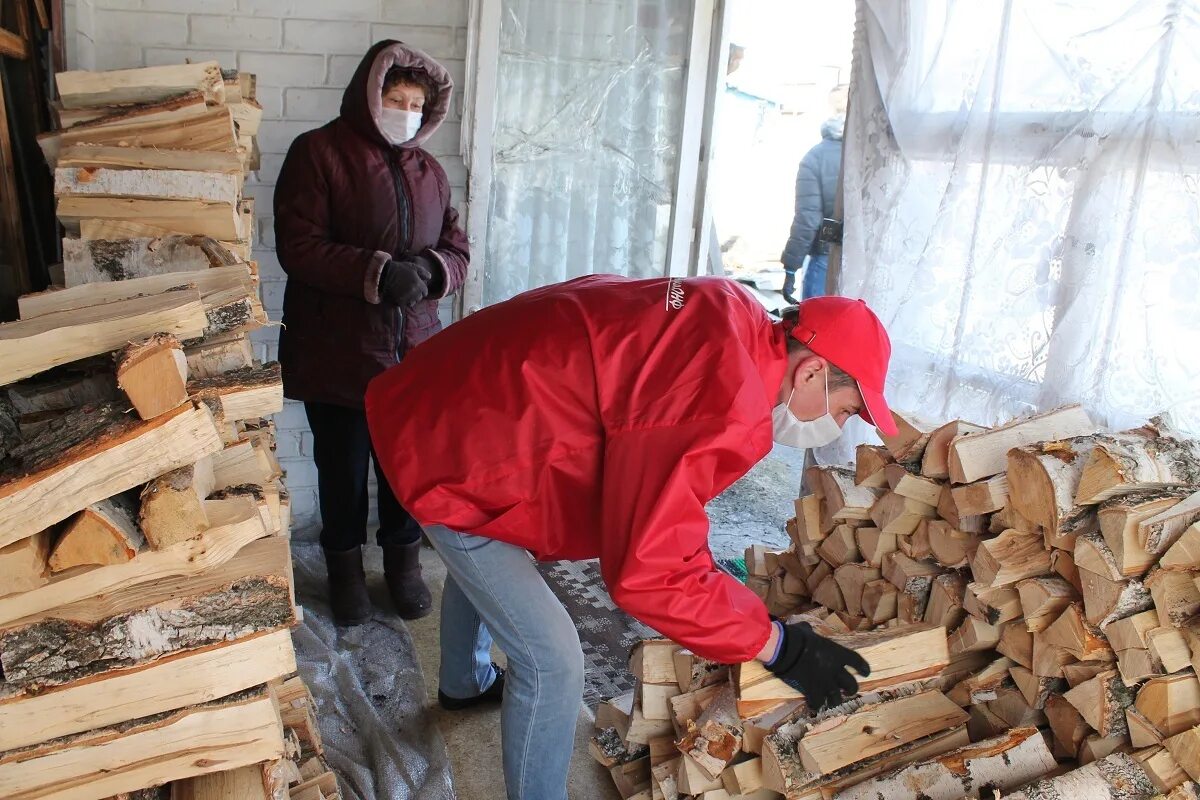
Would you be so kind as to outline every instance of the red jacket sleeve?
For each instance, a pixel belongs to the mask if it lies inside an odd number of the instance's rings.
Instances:
[[[470,259],[469,244],[466,235],[459,225],[459,214],[451,204],[447,203],[440,237],[436,247],[432,248],[431,252],[442,267],[444,274],[444,289],[439,297],[446,297],[458,291],[465,282]]]
[[[387,253],[335,242],[332,238],[331,212],[327,177],[324,166],[314,153],[308,135],[302,135],[293,142],[284,161],[274,194],[274,212],[277,254],[282,267],[291,279],[300,281],[322,291],[340,295],[365,298],[369,303],[380,303],[379,282],[382,269],[392,257]]]
[[[605,444],[603,479],[603,538],[600,568],[614,602],[639,620],[701,656],[727,664],[752,660],[766,645],[771,626],[765,606],[748,588],[716,567],[708,545],[709,525],[702,498],[713,496],[714,476],[740,472],[750,431],[743,424],[724,418],[611,434]]]

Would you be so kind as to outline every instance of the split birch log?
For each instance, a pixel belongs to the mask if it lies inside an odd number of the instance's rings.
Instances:
[[[727,686],[717,694],[700,717],[677,744],[678,750],[696,763],[709,779],[718,780],[728,765],[740,751],[742,740],[742,728],[733,687]]]
[[[932,691],[864,707],[847,715],[829,718],[811,727],[799,742],[799,758],[805,769],[817,773],[828,773],[925,737],[967,723],[967,714],[940,692]]]
[[[233,240],[245,238],[246,232],[236,208],[229,204],[187,200],[138,199],[134,198],[68,195],[57,197],[56,212],[59,220],[67,230],[77,232],[81,221],[96,219],[131,220],[143,222],[179,234],[208,236],[220,240]]]
[[[988,532],[988,517],[962,514],[958,510],[953,498],[953,487],[947,483],[943,488],[937,507],[937,515],[957,529],[968,533],[981,534]],[[999,517],[999,512],[992,518]]]
[[[220,449],[221,443],[211,413],[204,407],[184,406],[149,422],[133,420],[118,407],[110,405],[68,414],[61,423],[40,435],[22,455],[22,474],[0,476],[0,547],[37,532],[97,502],[130,489],[171,470],[196,461]]]
[[[1018,582],[1016,586],[1021,603],[1022,615],[1028,630],[1035,633],[1043,630],[1056,620],[1067,606],[1081,599],[1072,585],[1064,579],[1056,577],[1037,577]]]
[[[934,580],[943,570],[930,562],[918,561],[897,552],[888,555],[884,560],[883,575],[901,592],[897,602],[904,602],[907,597],[916,619],[923,619]]]
[[[871,527],[855,528],[855,540],[860,554],[864,561],[872,566],[881,567],[884,559],[888,554],[899,550],[896,534],[885,534],[877,528]]]
[[[193,346],[184,348],[190,375],[195,379],[203,379],[214,378],[222,374],[254,366],[254,355],[250,340],[244,334],[227,334],[205,340]]]
[[[835,569],[844,564],[857,561],[862,557],[857,546],[857,539],[855,530],[847,525],[838,525],[833,530],[821,543],[817,549],[817,553]]]
[[[869,488],[855,485],[853,471],[846,467],[816,467],[805,472],[810,478],[810,485],[815,485],[822,500],[822,530],[828,532],[839,522],[870,519],[869,512],[876,499],[876,492]]]
[[[1034,675],[1030,669],[1019,665],[1013,665],[1010,669],[1010,675],[1024,697],[1031,707],[1044,710],[1052,697],[1060,696],[1066,688],[1065,679],[1041,677]]]
[[[67,410],[82,406],[117,400],[118,393],[114,377],[106,368],[104,372],[95,372],[88,369],[63,375],[57,374],[53,377],[27,380],[7,387],[7,394],[16,412],[22,415],[36,414],[44,412]]]
[[[48,583],[50,571],[48,563],[53,531],[47,529],[31,536],[0,548],[0,597],[31,591]]]
[[[258,507],[248,499],[206,502],[207,515],[213,524],[210,529],[194,538],[162,550],[143,551],[132,561],[100,568],[62,573],[53,577],[44,585],[22,593],[0,597],[0,626],[11,626],[19,621],[29,621],[60,606],[80,602],[97,596],[123,592],[132,588],[171,578],[193,576],[215,568],[229,561],[247,545],[268,535],[269,530]]]
[[[854,616],[861,616],[863,611],[863,597],[865,585],[870,582],[881,579],[881,570],[863,563],[851,563],[840,566],[834,573],[834,578],[840,588],[847,612]]]
[[[1056,761],[1036,728],[1011,729],[1001,736],[967,746],[930,760],[917,762],[843,790],[834,795],[834,800],[957,800],[964,798],[992,797],[994,791],[1007,792],[1039,778],[1055,769]]]
[[[1004,473],[983,480],[954,487],[952,491],[952,498],[960,515],[979,516],[1000,510],[1008,504],[1009,494],[1008,478]]]
[[[939,427],[931,433],[921,461],[921,474],[927,477],[944,480],[949,478],[949,451],[951,443],[955,438],[985,431],[984,427],[960,420],[956,420]]]
[[[52,168],[57,164],[63,148],[79,143],[120,144],[121,134],[138,130],[148,125],[162,124],[189,125],[210,111],[201,92],[193,91],[158,101],[126,106],[110,106],[83,111],[62,110],[59,117],[64,119],[61,128],[40,135],[38,141],[46,161]]]
[[[1090,625],[1103,628],[1112,622],[1153,607],[1153,599],[1146,586],[1140,580],[1115,581],[1106,576],[1081,569],[1078,573],[1082,586],[1084,617]]]
[[[1187,570],[1194,570],[1200,563],[1200,523],[1194,523],[1175,541],[1161,558],[1158,564],[1164,569]]]
[[[958,437],[951,442],[949,450],[949,472],[953,483],[972,483],[1004,472],[1007,467],[1007,454],[1011,449],[1040,442],[1057,440],[1094,433],[1096,427],[1081,406],[1072,405],[1024,419],[1015,420],[1000,427],[981,432]]]
[[[1005,800],[1148,800],[1156,794],[1156,789],[1138,762],[1126,753],[1115,753],[1101,760],[1067,773],[1039,781],[1014,794],[1006,795]]]
[[[98,127],[77,126],[70,129],[39,134],[37,141],[48,164],[56,169],[59,165],[59,154],[78,145],[115,146],[148,149],[208,151],[236,154],[240,147],[231,111],[224,107],[213,107],[200,114],[187,117],[187,125],[181,125],[177,119],[165,118],[142,120],[135,119],[123,124],[108,124]]]
[[[997,587],[991,587],[978,583],[967,584],[963,608],[969,613],[990,625],[998,625],[1020,618],[1022,612],[1019,594],[1015,586],[1008,584]]]
[[[209,325],[199,294],[193,291],[179,291],[157,296],[132,298],[89,308],[48,314],[33,319],[0,324],[0,385],[10,383],[63,364],[116,350],[132,340],[162,332],[188,337],[198,336]]]
[[[152,419],[185,403],[188,399],[187,384],[188,370],[186,358],[178,339],[168,334],[156,334],[147,340],[128,345],[116,354],[116,369],[117,383],[143,420]]]
[[[1178,628],[1186,626],[1200,611],[1200,587],[1196,586],[1192,573],[1161,569],[1153,572],[1146,578],[1146,586],[1152,595],[1154,606],[1162,622]]]
[[[59,168],[54,170],[55,196],[100,196],[148,199],[181,199],[235,205],[242,191],[242,182],[238,175],[232,174],[177,170],[117,170],[99,167],[93,168]]]
[[[236,421],[268,417],[283,410],[283,387],[280,364],[275,361],[260,367],[238,370],[208,378],[197,379],[188,383],[187,390],[192,397],[206,401],[214,399],[219,400],[225,421]]]
[[[1132,754],[1142,767],[1159,792],[1166,794],[1189,783],[1189,778],[1166,749],[1160,746],[1153,746]],[[1180,797],[1173,793],[1168,795],[1166,800],[1197,800],[1197,794],[1193,791]]]
[[[1138,528],[1138,540],[1148,552],[1159,554],[1165,553],[1192,524],[1200,521],[1200,490],[1190,495],[1179,503],[1156,515],[1139,523]]]
[[[198,775],[218,769],[230,769],[282,758],[285,751],[279,716],[269,692],[263,687],[207,703],[123,724],[118,737],[110,727],[23,749],[0,754],[0,795],[15,800],[50,797],[74,800],[108,796]]]
[[[1113,554],[1123,577],[1142,577],[1158,560],[1159,553],[1152,553],[1147,550],[1140,532],[1142,523],[1153,518],[1179,504],[1194,492],[1188,487],[1167,487],[1162,489],[1142,491],[1121,495],[1101,503],[1097,513],[1100,531]]]
[[[1138,691],[1134,705],[1144,718],[1155,727],[1162,737],[1170,737],[1200,724],[1200,683],[1194,673],[1183,672],[1149,679]]]
[[[728,794],[732,796],[749,795],[762,789],[762,758],[755,758],[731,766],[722,774],[722,781]]]
[[[193,465],[186,466],[154,479],[143,488],[140,496],[139,523],[151,548],[161,550],[199,535],[211,526],[205,507],[206,498],[216,489],[212,460],[206,457]]]
[[[1098,628],[1087,622],[1079,603],[1072,603],[1063,612],[1057,620],[1043,630],[1038,637],[1042,643],[1064,649],[1079,661],[1098,661],[1111,662],[1116,658],[1107,640]]]
[[[977,534],[967,533],[956,529],[944,520],[934,519],[927,522],[927,530],[930,551],[934,559],[943,567],[956,568],[966,566],[978,547],[981,537]]]
[[[135,503],[123,496],[115,496],[89,506],[68,523],[56,541],[49,562],[51,572],[57,573],[81,566],[102,566],[126,563],[135,558],[145,545],[145,539],[135,523]]]
[[[862,599],[862,608],[864,616],[874,624],[878,625],[896,618],[897,612],[898,590],[888,581],[880,579],[866,584],[863,588]]]
[[[211,773],[171,783],[171,800],[228,800],[232,798],[239,800],[274,800],[267,787],[263,769],[259,764],[237,769]]]
[[[169,654],[236,640],[248,635],[290,627],[295,623],[287,540],[271,537],[246,546],[237,556],[214,570],[188,577],[169,579],[56,608],[51,616],[0,631],[0,665],[9,684],[16,687],[64,685],[117,668],[143,665]]]
[[[966,613],[963,607],[966,587],[966,579],[960,573],[945,573],[934,578],[924,617],[926,623],[940,626],[948,630],[953,630],[960,625]]]
[[[1050,573],[1050,553],[1046,550],[1041,537],[1009,529],[995,538],[981,541],[970,564],[975,581],[986,586],[999,586]]]
[[[893,464],[885,467],[885,477],[889,488],[896,494],[934,507],[938,504],[942,489],[942,483],[912,473],[901,464]]]
[[[855,461],[855,476],[854,481],[856,485],[871,488],[884,488],[888,483],[883,469],[889,464],[895,463],[894,459],[886,447],[862,444],[856,448]]]
[[[63,107],[69,109],[154,102],[192,91],[200,91],[207,103],[220,104],[225,101],[225,86],[219,65],[216,61],[198,63],[101,72],[81,71],[58,72],[55,79]]]
[[[1007,455],[1007,473],[1013,510],[1042,528],[1048,545],[1070,549],[1076,535],[1094,529],[1095,521],[1089,514],[1089,507],[1075,504],[1074,499],[1082,472],[1096,440],[1094,436],[1081,436],[1068,439],[1034,443],[1010,450]]]
[[[1120,434],[1101,436],[1084,467],[1075,499],[1076,505],[1095,504],[1114,496],[1144,489],[1155,489],[1173,485],[1200,485],[1200,442],[1176,437],[1166,421],[1156,416],[1147,426]]]
[[[63,146],[58,152],[57,167],[66,167],[138,169],[171,169],[227,173],[239,175],[244,174],[243,162],[236,151],[207,151],[85,144]]]
[[[223,267],[236,266],[239,262],[226,248],[212,238],[200,236],[169,236],[160,238],[144,238],[109,240],[99,239],[63,239],[63,263],[67,288],[72,288],[84,285],[158,276],[173,273],[189,273]],[[27,310],[23,307],[22,316],[28,316]]]
[[[999,626],[993,625],[968,614],[958,628],[950,634],[947,641],[950,654],[954,656],[959,654],[993,649],[1000,642],[1001,630]]]
[[[1128,734],[1125,710],[1134,703],[1135,696],[1124,684],[1116,670],[1106,670],[1090,680],[1076,686],[1064,694],[1065,699],[1073,705],[1087,722],[1103,737]]]
[[[1188,668],[1191,659],[1189,637],[1200,643],[1200,631],[1183,631],[1167,625],[1149,630],[1145,635],[1148,649],[1163,667],[1165,673],[1176,673]]]
[[[889,491],[878,499],[869,509],[869,517],[884,534],[908,535],[914,532],[923,519],[933,518],[938,514],[935,507]]]
[[[1075,758],[1083,742],[1092,730],[1074,706],[1059,693],[1046,698],[1045,711],[1052,734],[1060,750],[1066,757]]]
[[[1200,781],[1200,727],[1195,727],[1169,738],[1164,741],[1164,745],[1174,759],[1193,781]]]
[[[892,414],[899,432],[894,436],[881,435],[882,440],[897,462],[915,468],[919,466],[932,433],[937,426],[923,421],[908,413],[898,413],[893,410]]]

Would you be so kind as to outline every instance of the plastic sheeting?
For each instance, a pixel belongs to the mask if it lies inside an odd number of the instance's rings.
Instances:
[[[557,0],[503,0],[493,175],[484,276],[484,303],[497,303],[529,288],[597,272],[653,277],[664,275],[683,113],[685,69],[692,9],[692,0],[612,0],[586,3]]]
[[[426,705],[426,689],[412,640],[400,619],[379,614],[367,624],[347,629],[334,627],[327,601],[324,562],[319,545],[294,541],[292,547],[297,602],[304,607],[304,621],[293,633],[300,673],[317,700],[319,722],[328,760],[341,779],[343,800],[451,800],[455,797],[446,745]]]
[[[984,424],[1066,402],[1083,402],[1110,426],[1129,427],[1166,408],[1185,431],[1200,432],[1200,364],[1191,353],[1200,328],[1200,145],[1195,134],[1200,113],[1200,1],[1185,0],[859,0],[853,85],[844,163],[845,235],[840,293],[865,298],[880,314],[896,344],[888,388],[892,405],[938,419],[961,418]],[[847,458],[852,440],[822,453],[822,461]]]

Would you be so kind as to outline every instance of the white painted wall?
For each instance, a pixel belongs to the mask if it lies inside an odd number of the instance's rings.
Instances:
[[[262,167],[247,183],[246,194],[255,198],[258,229],[254,253],[262,274],[264,302],[271,319],[280,319],[284,277],[274,251],[272,200],[275,181],[289,145],[298,134],[321,125],[337,115],[342,92],[365,50],[378,39],[397,38],[424,50],[448,67],[458,90],[447,121],[426,146],[444,165],[454,189],[455,203],[465,215],[466,171],[460,154],[461,102],[467,47],[467,0],[70,0],[66,3],[68,60],[70,68],[103,70],[216,59],[225,67],[255,73],[264,116],[259,138]],[[317,522],[316,471],[311,461],[312,441],[301,405],[290,402],[277,420],[278,456],[287,473],[297,531]],[[277,329],[268,329],[255,337],[261,359],[276,358]],[[443,304],[443,318],[449,320],[449,301]]]

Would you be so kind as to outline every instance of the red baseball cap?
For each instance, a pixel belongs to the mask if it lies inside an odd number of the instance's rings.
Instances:
[[[890,339],[881,321],[862,300],[835,296],[819,296],[800,302],[798,320],[789,333],[815,354],[825,359],[855,379],[865,404],[860,416],[886,435],[893,436],[899,432],[883,393],[891,350]]]

